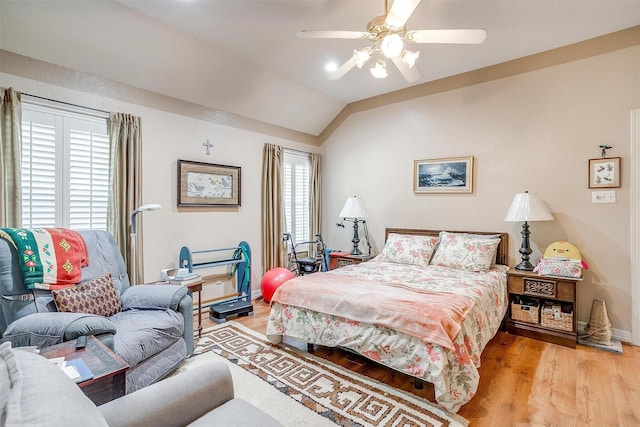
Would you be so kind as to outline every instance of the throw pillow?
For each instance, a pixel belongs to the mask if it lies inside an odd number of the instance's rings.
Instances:
[[[102,316],[109,317],[121,311],[121,301],[112,280],[110,272],[106,274],[74,286],[58,290],[53,290],[52,294],[58,311],[93,314]]]
[[[444,231],[440,233],[440,239],[438,247],[431,261],[431,264],[440,266],[453,268],[476,272],[484,272],[488,271],[494,262],[496,254],[497,247],[500,241],[500,237],[488,237],[462,233],[449,233]]]
[[[383,249],[380,254],[376,257],[376,261],[381,261],[421,266],[425,267],[429,265],[430,260],[438,242],[438,237],[434,236],[406,235],[402,234],[390,233]]]

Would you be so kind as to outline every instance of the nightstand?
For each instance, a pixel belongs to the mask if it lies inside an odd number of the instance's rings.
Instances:
[[[349,265],[353,265],[368,261],[374,257],[370,255],[352,255],[346,252],[333,252],[329,254],[330,261],[329,264],[329,270],[333,270],[341,267]]]
[[[577,305],[577,284],[582,278],[575,278],[539,275],[530,271],[523,271],[512,268],[507,272],[508,278],[508,288],[509,306],[506,319],[506,329],[510,333],[574,348],[577,343],[576,313]]]

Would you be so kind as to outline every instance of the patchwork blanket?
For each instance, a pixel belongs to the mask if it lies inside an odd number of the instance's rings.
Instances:
[[[59,228],[39,228],[35,229],[7,228],[0,228],[0,237],[10,242],[17,249],[19,256],[20,266],[23,273],[26,289],[59,289],[71,286],[81,281],[81,267],[88,265],[88,255],[85,241],[79,233],[71,230]]]

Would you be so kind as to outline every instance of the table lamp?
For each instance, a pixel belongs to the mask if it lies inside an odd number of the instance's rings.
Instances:
[[[553,217],[544,203],[536,194],[526,191],[515,195],[512,204],[504,220],[513,222],[520,221],[524,221],[521,232],[522,242],[519,252],[522,256],[521,262],[514,267],[518,270],[531,271],[535,268],[529,261],[529,256],[532,252],[530,245],[530,234],[528,221],[541,221],[552,220]]]
[[[361,200],[356,197],[358,196],[352,196],[347,199],[339,215],[339,217],[344,220],[353,222],[353,227],[354,233],[352,241],[353,245],[353,249],[349,252],[353,255],[363,255],[359,248],[359,243],[360,241],[358,233],[359,223],[367,224],[360,218],[367,218],[368,215]],[[344,227],[340,222],[336,225]]]

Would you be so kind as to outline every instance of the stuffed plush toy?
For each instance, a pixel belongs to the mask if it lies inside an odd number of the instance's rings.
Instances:
[[[546,250],[543,256],[545,258],[556,258],[575,259],[580,260],[583,268],[588,269],[587,263],[583,260],[579,251],[574,245],[568,242],[564,241],[556,241],[549,245]]]

